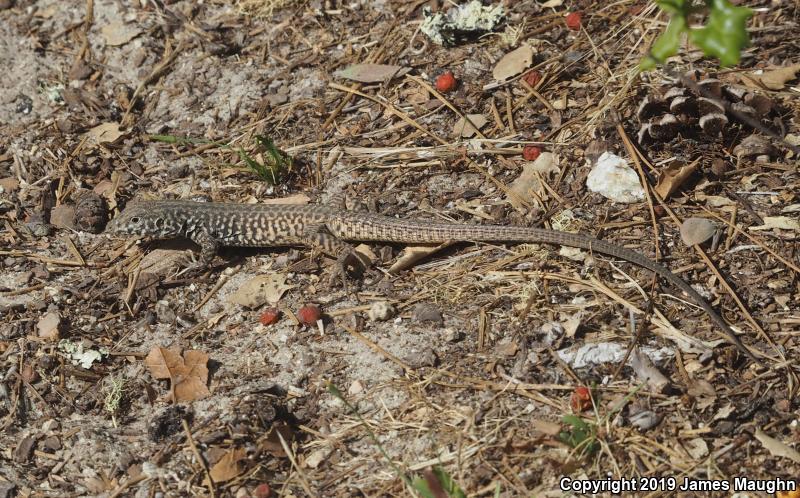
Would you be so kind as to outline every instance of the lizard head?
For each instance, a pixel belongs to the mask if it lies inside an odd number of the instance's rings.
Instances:
[[[158,206],[151,203],[131,203],[116,217],[107,225],[105,232],[115,235],[142,236],[157,238],[167,238],[179,235],[181,227],[178,221],[173,217],[168,216],[166,212]]]

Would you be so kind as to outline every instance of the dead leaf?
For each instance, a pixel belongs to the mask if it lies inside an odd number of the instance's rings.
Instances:
[[[413,266],[418,261],[452,244],[452,241],[435,246],[406,246],[403,253],[393,265],[389,269],[389,274],[395,274]]]
[[[551,173],[558,172],[554,155],[549,152],[542,152],[536,160],[532,162],[528,161],[523,164],[523,170],[519,177],[513,181],[509,188],[511,194],[507,197],[512,206],[518,209],[524,207],[524,202],[533,201],[536,196],[531,193],[541,196],[546,194],[544,187],[541,185],[540,178],[547,176]]]
[[[777,155],[778,151],[769,141],[768,139],[757,134],[753,134],[744,139],[733,148],[733,154],[740,158],[744,158],[764,155],[767,156],[773,156]]]
[[[140,261],[139,267],[142,273],[150,274],[160,276],[165,276],[170,272],[189,260],[190,250],[160,249],[153,249],[146,254]]]
[[[342,78],[364,83],[373,83],[387,81],[389,78],[402,76],[409,72],[411,68],[396,65],[374,64],[354,64],[342,69],[334,72],[334,76]]]
[[[99,125],[86,132],[84,136],[88,138],[88,140],[97,144],[106,143],[113,143],[122,136],[126,134],[120,130],[120,123],[108,122]]]
[[[170,379],[173,402],[189,402],[205,398],[211,394],[206,385],[208,380],[208,371],[207,367],[208,355],[200,351],[192,350],[186,351],[182,358],[179,353],[160,347],[154,347],[145,359],[145,364],[155,379]]]
[[[764,224],[759,226],[750,227],[750,230],[763,230],[778,229],[800,231],[800,221],[796,217],[782,216],[777,216],[773,217],[763,217]]]
[[[508,53],[499,60],[493,71],[493,76],[495,80],[504,81],[521,73],[531,66],[533,59],[533,48],[527,44],[523,44],[522,46]]]
[[[280,204],[305,205],[311,203],[311,198],[305,194],[299,193],[287,197],[272,199],[265,199],[260,202],[262,204]]]
[[[675,161],[661,171],[662,173],[658,180],[655,190],[663,199],[667,198],[679,188],[696,170],[699,162],[695,161],[689,164],[684,163],[679,161]]]
[[[120,21],[105,25],[101,30],[101,34],[105,39],[107,45],[114,46],[124,45],[141,33],[141,30],[134,25],[121,22]]]
[[[670,382],[668,378],[662,373],[658,369],[648,356],[640,351],[639,348],[634,348],[630,360],[631,367],[639,378],[647,382],[651,389],[656,392],[661,393],[669,386]]]
[[[287,424],[283,422],[275,422],[272,426],[267,435],[260,439],[258,446],[261,451],[265,451],[278,458],[283,458],[287,456],[283,447],[280,441],[280,436],[290,446],[294,438],[294,434],[292,428]]]
[[[304,463],[306,467],[310,468],[315,469],[319,466],[322,461],[327,459],[332,452],[333,448],[329,446],[325,446],[314,451],[306,458]]]
[[[796,463],[800,463],[800,453],[780,441],[769,436],[759,428],[756,428],[755,437],[773,456],[784,457],[790,459]]]
[[[773,68],[759,74],[753,72],[741,74],[742,82],[751,87],[758,88],[765,87],[772,90],[780,90],[790,81],[796,78],[796,74],[800,69],[800,64],[796,64],[789,66]]]
[[[12,192],[16,191],[19,187],[19,179],[12,177],[0,178],[0,193],[4,191],[7,192]]]
[[[209,471],[211,478],[215,483],[229,481],[241,475],[245,471],[244,467],[240,462],[246,458],[246,450],[243,448],[234,448],[226,453]]]
[[[468,138],[473,136],[478,133],[478,130],[484,126],[489,120],[481,114],[469,114],[464,118],[460,118],[455,124],[453,128],[453,135]]]
[[[534,430],[550,436],[556,436],[562,431],[561,424],[544,420],[534,419],[528,422]]]
[[[711,208],[718,208],[730,206],[734,206],[736,203],[727,197],[708,195],[702,193],[698,193],[697,198],[698,200],[706,202],[707,206]]]
[[[680,230],[681,237],[683,241],[687,246],[691,246],[705,242],[713,236],[716,230],[714,223],[707,219],[696,217],[686,219],[681,225]]]
[[[735,410],[732,403],[728,402],[724,407],[720,408],[713,418],[714,421],[727,419]]]
[[[238,304],[247,308],[254,309],[259,307],[266,303],[273,304],[278,303],[285,292],[295,286],[285,284],[286,279],[285,275],[272,273],[267,275],[259,275],[248,281],[244,284],[235,292],[227,297],[227,301],[234,304]]]

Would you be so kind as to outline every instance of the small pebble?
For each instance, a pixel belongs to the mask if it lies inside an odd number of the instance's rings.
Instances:
[[[386,321],[390,319],[394,316],[395,312],[394,307],[390,304],[384,301],[373,302],[368,312],[368,315],[371,321]]]
[[[355,380],[357,381],[352,382],[348,389],[348,394],[352,395],[356,395],[359,394],[364,391],[365,387],[363,383],[359,380]]]
[[[434,322],[439,325],[443,324],[443,317],[440,310],[435,306],[429,303],[418,303],[413,310],[413,319],[418,322]]]

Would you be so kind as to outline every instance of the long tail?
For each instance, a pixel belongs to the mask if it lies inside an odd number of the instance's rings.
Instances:
[[[759,361],[743,344],[729,326],[707,301],[691,286],[664,266],[639,253],[615,244],[580,234],[528,227],[493,225],[465,225],[403,220],[398,220],[387,217],[365,214],[350,221],[356,223],[358,227],[332,227],[340,238],[352,240],[378,240],[405,243],[441,243],[449,241],[516,242],[542,243],[552,245],[561,245],[589,250],[625,260],[651,271],[662,277],[673,286],[687,294],[695,304],[702,308],[732,344],[754,361]]]

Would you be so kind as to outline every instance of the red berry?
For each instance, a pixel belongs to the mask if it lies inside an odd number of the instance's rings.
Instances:
[[[582,17],[582,12],[578,11],[569,13],[566,17],[566,24],[569,29],[574,30],[580,30]]]
[[[260,483],[255,489],[253,494],[254,498],[268,498],[272,495],[270,486],[266,483]]]
[[[575,388],[571,396],[570,404],[574,412],[581,412],[590,409],[592,406],[591,393],[588,387],[580,386]]]
[[[436,89],[441,92],[448,92],[452,90],[456,87],[456,80],[452,72],[448,70],[443,73],[436,78],[435,85]]]
[[[307,305],[300,308],[297,313],[299,321],[302,323],[309,326],[313,325],[320,319],[321,315],[321,311],[319,307],[315,305]]]
[[[542,151],[540,147],[532,145],[526,145],[523,149],[523,158],[528,161],[533,161],[538,158]]]
[[[525,74],[524,79],[525,82],[532,87],[535,87],[542,78],[541,74],[537,70],[532,70]]]
[[[275,323],[279,320],[280,315],[280,311],[275,308],[269,308],[261,314],[259,319],[261,324],[265,325],[271,325]]]

